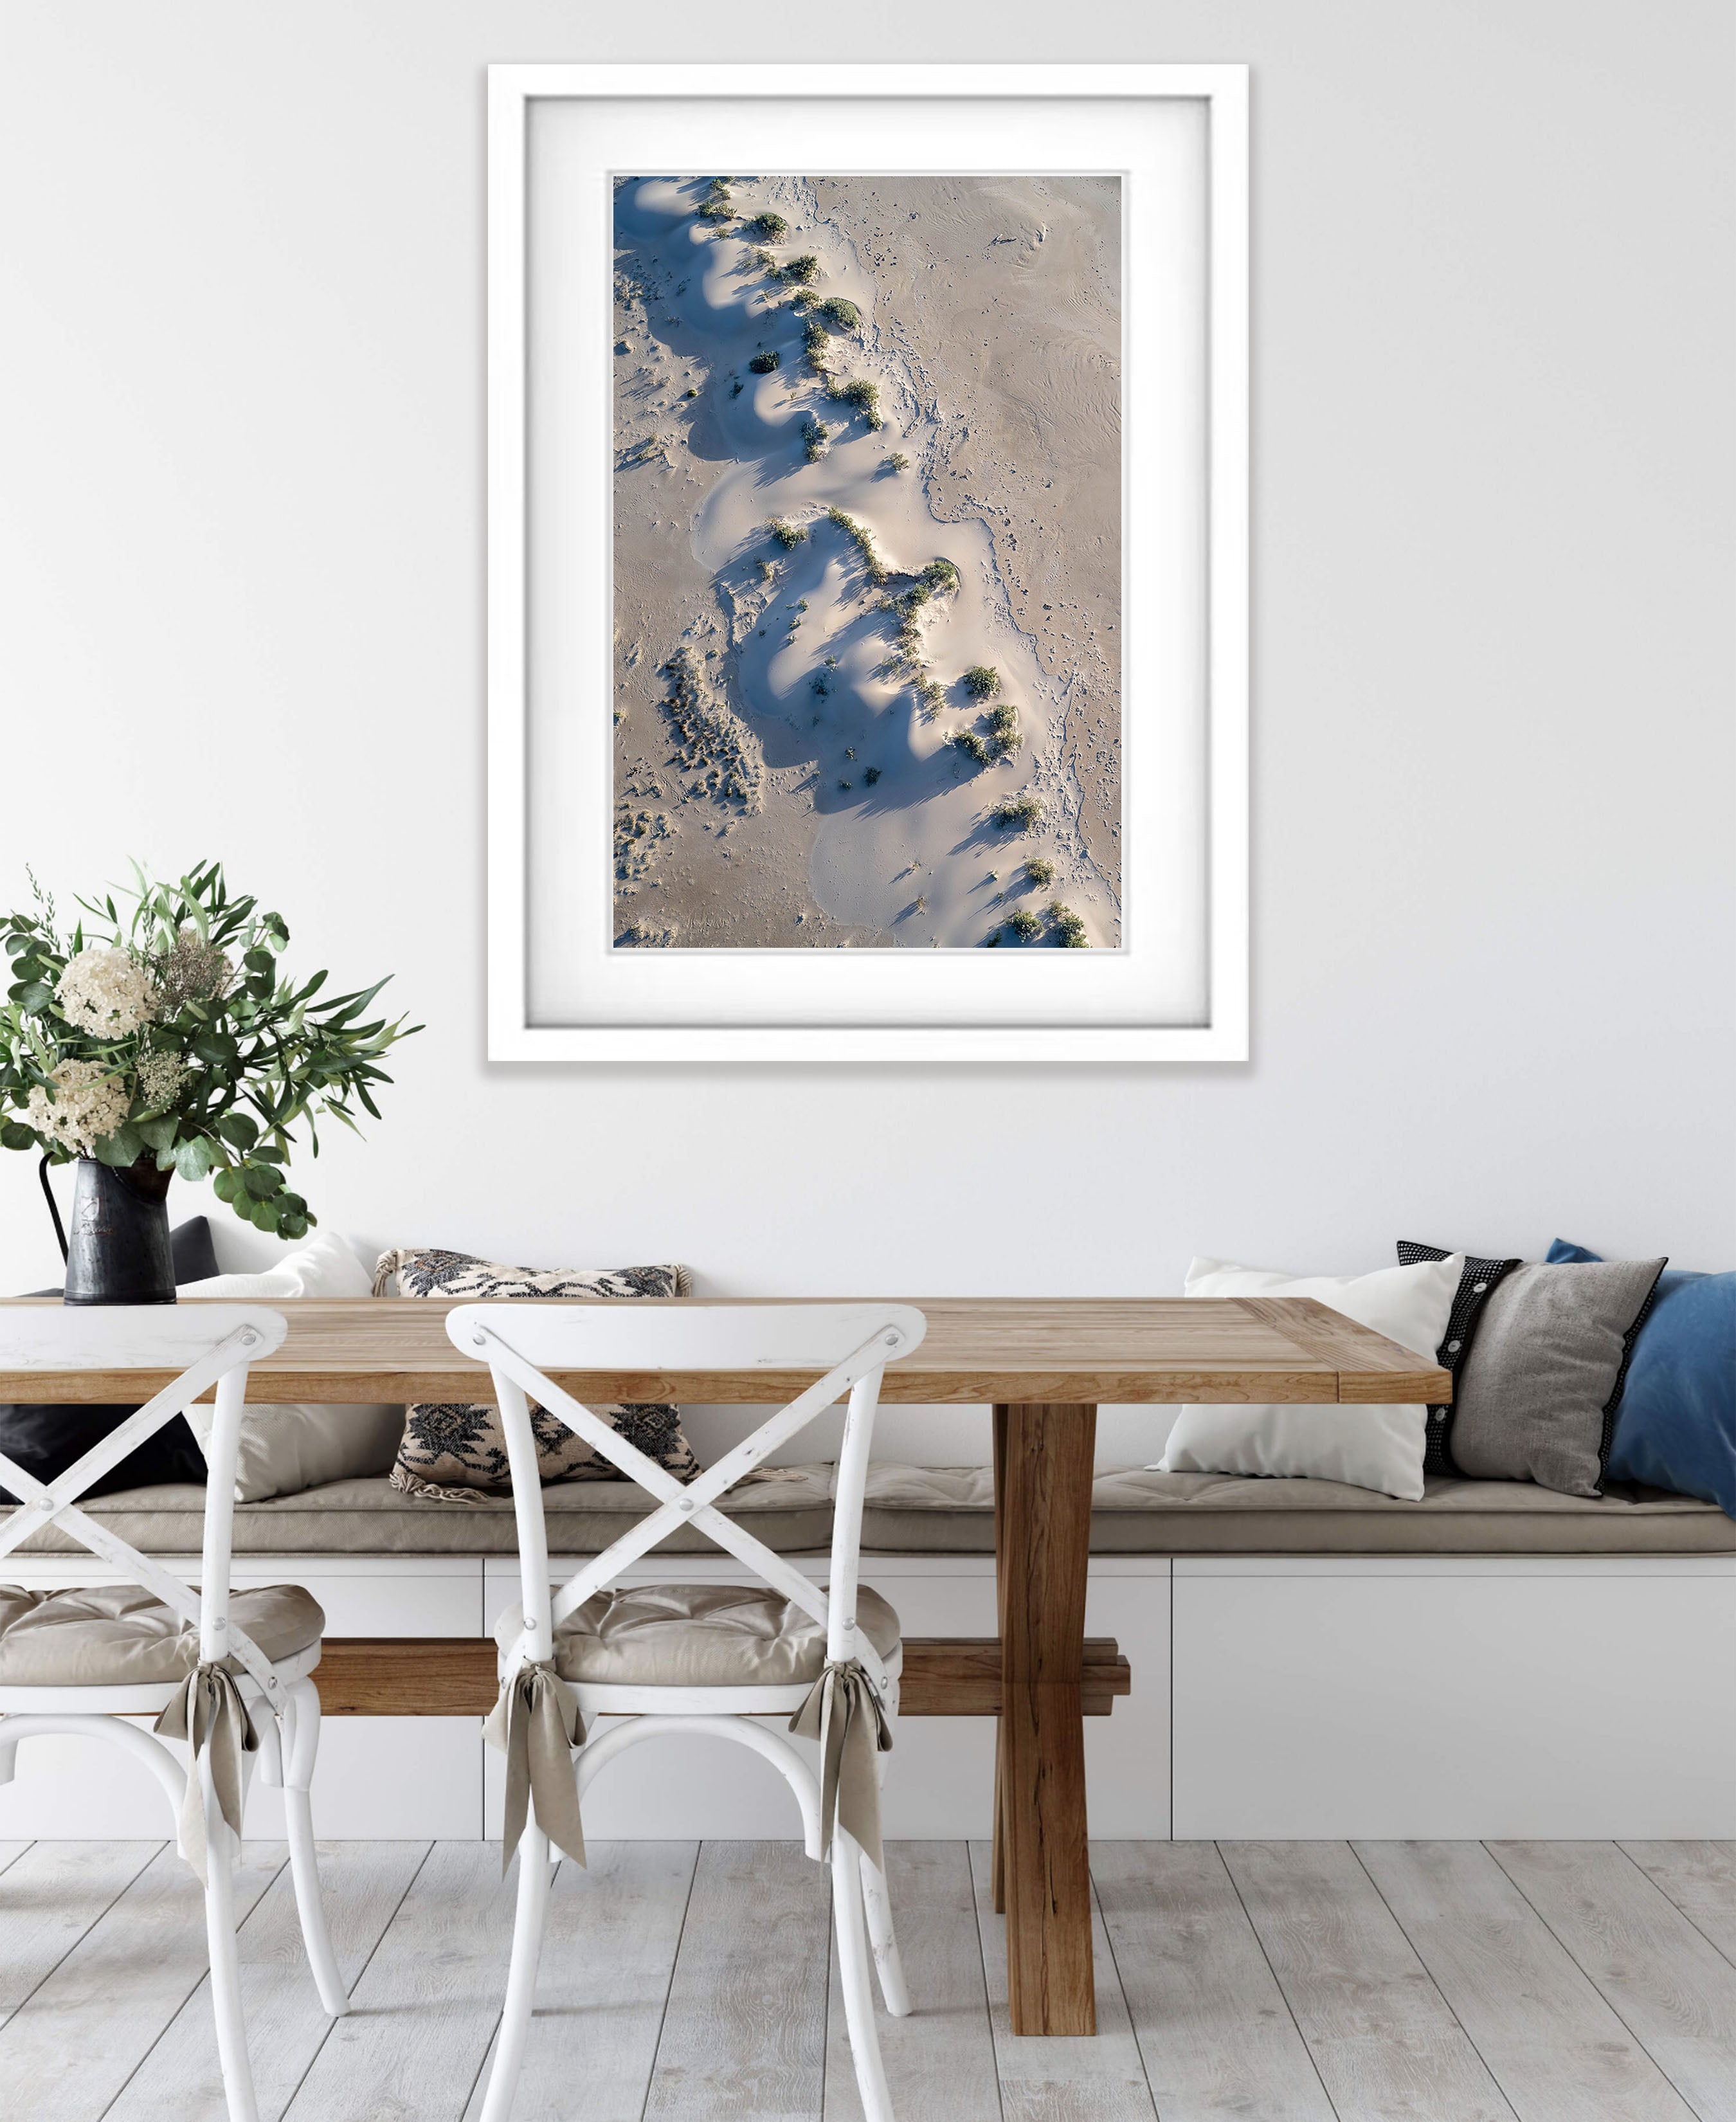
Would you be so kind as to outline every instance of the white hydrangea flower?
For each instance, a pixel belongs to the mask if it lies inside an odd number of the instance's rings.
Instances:
[[[97,1139],[114,1131],[126,1119],[130,1101],[124,1083],[97,1062],[68,1059],[51,1072],[57,1094],[53,1099],[40,1085],[31,1089],[26,1108],[27,1122],[35,1130],[81,1156],[89,1156]]]
[[[57,999],[69,1021],[98,1035],[117,1038],[129,1035],[153,1018],[156,998],[149,973],[123,948],[93,945],[69,960],[57,984]]]

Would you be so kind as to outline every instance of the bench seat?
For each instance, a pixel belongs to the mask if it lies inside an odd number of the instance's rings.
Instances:
[[[1654,1490],[1625,1490],[1597,1501],[1571,1498],[1525,1483],[1430,1477],[1421,1503],[1402,1502],[1359,1488],[1321,1480],[1128,1470],[1100,1473],[1094,1484],[1092,1551],[1118,1555],[1736,1554],[1736,1523],[1713,1505]],[[419,1502],[379,1477],[337,1481],[294,1495],[236,1506],[233,1541],[236,1554],[511,1555],[516,1549],[511,1499],[464,1503]],[[992,1484],[988,1467],[928,1468],[880,1464],[870,1471],[863,1551],[886,1554],[987,1554],[993,1552]],[[830,1541],[832,1469],[824,1465],[789,1470],[799,1478],[752,1484],[735,1492],[728,1509],[777,1552],[802,1554],[823,1550]],[[201,1547],[204,1489],[184,1484],[117,1492],[86,1503],[88,1512],[142,1553],[197,1555]],[[551,1553],[570,1556],[599,1552],[651,1506],[635,1484],[614,1480],[557,1485],[544,1491]],[[716,1546],[693,1527],[679,1527],[657,1552],[716,1555]],[[82,1552],[58,1528],[47,1527],[23,1545],[22,1553]]]

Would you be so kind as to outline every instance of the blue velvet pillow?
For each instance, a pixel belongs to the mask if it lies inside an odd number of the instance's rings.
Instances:
[[[1652,1308],[1635,1342],[1607,1468],[1608,1478],[1645,1484],[1713,1502],[1736,1519],[1736,1272],[1707,1274],[1666,1269],[1660,1278]],[[1589,1262],[1602,1258],[1588,1249],[1556,1240],[1547,1255],[1550,1264]]]

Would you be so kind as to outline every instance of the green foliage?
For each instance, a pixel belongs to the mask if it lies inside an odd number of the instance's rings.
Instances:
[[[770,535],[782,549],[791,550],[806,540],[808,534],[805,528],[782,519],[769,519],[766,526]]]
[[[845,297],[833,294],[819,305],[819,314],[832,327],[841,332],[854,332],[860,328],[861,316],[857,306]]]
[[[949,744],[978,764],[987,764],[990,758],[989,749],[982,738],[975,731],[962,727],[951,731],[946,740]]]
[[[922,572],[920,580],[932,594],[948,594],[956,591],[960,582],[958,569],[950,559],[941,557],[931,560]]]
[[[909,468],[910,458],[903,451],[894,451],[882,460],[880,470],[885,472],[901,473]]]
[[[1057,900],[1050,903],[1048,911],[1061,946],[1076,948],[1088,947],[1085,925],[1081,917]]]
[[[781,242],[788,232],[788,224],[783,217],[776,213],[768,210],[759,213],[746,224],[745,233],[759,241],[769,242]]]
[[[854,378],[842,383],[833,385],[830,394],[833,398],[862,412],[867,426],[872,431],[879,431],[884,424],[879,410],[878,386],[867,379]]]
[[[1000,691],[1002,682],[998,671],[992,666],[980,665],[969,667],[963,675],[963,682],[968,694],[974,699],[987,701]]]
[[[889,578],[890,573],[875,549],[870,531],[840,508],[833,505],[826,511],[828,519],[845,533],[856,545],[869,581],[877,586],[884,585]]]
[[[827,376],[830,335],[816,318],[810,316],[804,327],[804,350],[810,365],[816,374],[824,378]]]
[[[777,371],[781,364],[781,357],[776,349],[767,349],[751,358],[748,364],[750,370],[758,374],[767,374]]]
[[[1029,942],[1040,934],[1042,925],[1038,918],[1027,909],[1019,909],[1010,916],[1006,925],[1021,942]]]
[[[813,254],[804,254],[785,262],[782,269],[782,277],[794,285],[803,286],[810,284],[818,277],[819,261]]]
[[[71,1063],[106,1081],[125,1102],[122,1122],[89,1146],[100,1161],[125,1166],[143,1157],[193,1182],[211,1174],[214,1193],[255,1227],[295,1240],[316,1219],[284,1178],[299,1128],[305,1124],[315,1157],[320,1117],[357,1128],[357,1110],[377,1119],[375,1088],[392,1080],[378,1063],[394,1043],[422,1027],[370,1013],[385,980],[331,998],[324,970],[297,984],[278,969],[290,932],[280,914],[259,911],[254,896],[231,897],[221,865],[208,862],[174,882],[155,881],[135,864],[135,889],[101,900],[78,902],[92,923],[62,935],[51,900],[38,890],[34,909],[0,917],[13,977],[0,1017],[1,1144],[67,1162],[77,1151],[53,1129],[63,1092],[53,1073]],[[60,984],[68,963],[86,950],[115,951],[142,976],[142,1006],[111,1028],[95,1032],[63,1005]]]
[[[805,418],[802,430],[805,460],[810,463],[818,461],[825,452],[829,431],[825,425],[810,414]]]
[[[1026,795],[1006,800],[997,806],[992,813],[992,821],[996,826],[1005,829],[1028,829],[1041,820],[1043,807],[1041,800],[1033,796]]]
[[[1024,865],[1024,872],[1029,881],[1038,886],[1045,886],[1052,882],[1055,874],[1054,866],[1049,860],[1039,857],[1028,858]]]
[[[882,770],[876,767],[870,767],[866,769],[864,775],[865,783],[870,787],[874,786],[881,777]]]
[[[697,208],[698,217],[709,222],[719,222],[734,218],[735,210],[731,195],[724,178],[714,177],[704,197]]]

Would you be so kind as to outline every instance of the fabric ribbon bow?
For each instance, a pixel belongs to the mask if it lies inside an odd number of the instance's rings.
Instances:
[[[153,1728],[161,1736],[189,1741],[191,1755],[177,1833],[177,1850],[203,1883],[208,1880],[208,1826],[205,1810],[201,1761],[208,1757],[212,1786],[223,1820],[239,1839],[242,1821],[242,1756],[259,1750],[259,1739],[235,1677],[220,1663],[199,1663],[160,1714]]]
[[[793,1735],[819,1740],[822,1751],[821,1853],[824,1858],[830,1849],[835,1821],[851,1835],[877,1868],[884,1871],[876,1754],[892,1750],[894,1736],[882,1704],[860,1661],[828,1662],[788,1726]]]
[[[586,1860],[580,1807],[571,1750],[583,1740],[584,1727],[576,1690],[558,1677],[551,1662],[522,1666],[507,1679],[483,1727],[486,1741],[506,1756],[506,1773],[502,1867],[504,1876],[526,1823],[530,1800],[534,1799],[534,1819],[558,1849],[582,1865]]]

